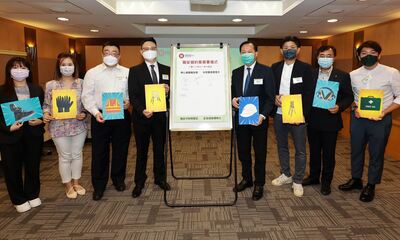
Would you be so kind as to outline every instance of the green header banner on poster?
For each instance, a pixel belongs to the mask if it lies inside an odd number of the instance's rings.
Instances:
[[[231,84],[229,49],[228,44],[187,44],[183,45],[172,45],[171,50],[171,105],[169,126],[171,131],[201,131],[228,130],[232,129]]]

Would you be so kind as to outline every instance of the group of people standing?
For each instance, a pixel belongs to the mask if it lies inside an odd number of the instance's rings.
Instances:
[[[68,53],[62,53],[58,55],[55,71],[55,79],[46,83],[45,93],[41,87],[32,82],[32,73],[30,64],[25,58],[17,57],[11,58],[6,64],[5,84],[0,87],[0,104],[30,98],[38,97],[43,108],[43,118],[31,120],[23,123],[17,122],[9,126],[6,125],[3,112],[0,108],[0,148],[7,188],[12,203],[18,212],[25,212],[42,204],[39,197],[40,187],[40,161],[43,145],[44,126],[47,122],[49,132],[56,147],[59,159],[59,171],[67,198],[73,199],[86,194],[86,190],[80,183],[83,158],[82,152],[88,130],[87,117],[91,114],[92,157],[91,166],[91,173],[93,189],[93,200],[98,201],[102,198],[110,177],[117,192],[126,190],[125,180],[128,152],[131,135],[131,126],[133,125],[137,151],[136,167],[134,180],[136,185],[132,193],[132,197],[136,198],[140,196],[147,178],[146,171],[147,160],[150,138],[152,139],[154,162],[153,168],[154,176],[154,183],[162,189],[170,190],[170,186],[166,181],[166,177],[163,153],[166,135],[166,115],[162,113],[154,113],[146,109],[145,102],[145,84],[164,84],[167,97],[169,90],[169,80],[170,68],[157,62],[157,44],[154,38],[145,38],[141,44],[141,53],[145,61],[140,64],[129,69],[118,64],[121,56],[119,44],[112,42],[106,42],[102,48],[103,63],[87,71],[83,80],[79,78],[78,65],[74,56]],[[77,100],[77,114],[75,118],[62,120],[53,118],[52,91],[60,89],[76,90]],[[103,119],[102,96],[106,92],[122,92],[124,101],[124,118],[110,121]],[[132,105],[132,112],[128,111]]]
[[[294,196],[301,197],[304,193],[303,186],[321,184],[320,191],[323,195],[330,195],[335,165],[335,150],[339,130],[343,128],[341,113],[351,106],[350,132],[351,136],[351,179],[338,187],[340,191],[347,191],[358,189],[362,189],[359,199],[364,202],[369,202],[373,200],[375,195],[375,185],[380,183],[382,175],[384,159],[384,153],[390,132],[392,121],[392,112],[400,107],[400,75],[398,70],[379,63],[382,49],[376,41],[366,41],[357,48],[357,56],[362,66],[348,74],[334,67],[336,47],[327,45],[321,46],[317,51],[318,68],[314,69],[308,64],[297,59],[301,48],[301,41],[296,36],[288,36],[283,39],[280,47],[283,60],[276,63],[269,67],[257,62],[257,46],[254,42],[246,41],[240,45],[241,58],[244,65],[234,70],[232,76],[232,106],[238,111],[240,103],[240,97],[247,96],[259,96],[259,122],[254,125],[239,125],[236,117],[238,149],[239,158],[242,165],[242,180],[232,191],[240,192],[254,186],[252,198],[255,202],[262,198],[265,182],[265,175],[268,122],[268,117],[272,115],[280,166],[280,175],[272,180],[272,185],[277,186],[292,184]],[[361,89],[384,90],[382,114],[376,118],[361,118],[358,109],[358,95]],[[318,81],[333,81],[339,84],[335,107],[327,109],[318,108],[313,106],[313,99]],[[304,122],[289,124],[282,121],[282,95],[301,94]],[[290,166],[290,154],[288,144],[288,138],[289,132],[292,136],[295,151],[294,156],[295,167],[293,175]],[[368,180],[367,184],[363,186],[362,178],[365,159],[365,151],[368,144],[369,154]],[[306,155],[306,146],[307,138],[309,145],[309,175],[304,178],[307,160]],[[252,159],[251,148],[253,144],[255,158],[254,165],[254,181],[252,174]]]
[[[383,168],[384,152],[391,126],[391,112],[400,107],[400,75],[396,69],[380,64],[381,48],[378,43],[370,41],[364,43],[356,50],[363,66],[348,74],[333,67],[336,51],[333,46],[323,46],[318,49],[317,56],[319,67],[315,69],[297,59],[301,46],[299,38],[290,36],[283,39],[281,46],[283,60],[269,67],[257,62],[257,45],[249,40],[240,45],[241,58],[244,65],[232,72],[232,104],[235,109],[239,108],[241,96],[259,96],[259,120],[257,125],[239,125],[236,118],[239,159],[242,164],[242,181],[232,190],[240,192],[254,185],[252,200],[256,201],[263,197],[265,178],[269,116],[274,117],[274,123],[281,173],[271,184],[277,186],[292,183],[294,195],[303,196],[303,185],[321,184],[321,194],[330,195],[335,162],[335,150],[338,131],[343,127],[340,113],[351,105],[351,156],[352,178],[338,188],[342,190],[363,189],[359,200],[373,201],[375,185],[380,182]],[[44,123],[48,123],[49,131],[57,150],[59,158],[59,170],[66,196],[72,199],[85,194],[86,190],[80,183],[83,159],[82,152],[88,129],[86,118],[90,115],[92,143],[91,177],[93,188],[93,200],[98,201],[102,198],[110,176],[116,191],[124,191],[127,161],[132,125],[137,149],[136,164],[132,197],[136,198],[141,195],[147,178],[146,171],[149,144],[152,139],[154,163],[153,167],[154,183],[164,190],[172,189],[166,181],[164,157],[167,118],[165,113],[155,113],[145,108],[145,84],[164,84],[168,99],[170,68],[157,62],[157,43],[152,37],[142,40],[140,51],[144,62],[129,69],[118,64],[122,54],[119,45],[113,42],[106,42],[102,48],[103,62],[88,71],[83,79],[79,78],[78,65],[73,55],[66,53],[58,55],[54,80],[47,82],[45,92],[38,86],[32,83],[32,74],[29,62],[25,58],[15,57],[7,62],[5,74],[5,84],[0,87],[0,104],[29,98],[38,97],[43,107],[43,118],[7,126],[0,108],[0,148],[5,174],[5,180],[11,201],[18,212],[25,212],[40,205],[40,161],[43,144]],[[382,117],[375,119],[364,119],[359,117],[357,106],[357,93],[363,88],[385,90]],[[74,89],[77,94],[77,118],[61,120],[53,118],[52,92],[57,89]],[[327,110],[311,107],[317,80],[328,80],[340,83],[336,106]],[[301,94],[305,122],[293,124],[282,123],[281,95]],[[122,92],[124,101],[124,118],[117,120],[103,120],[102,94],[106,92]],[[367,185],[363,188],[362,175],[365,147],[369,143],[370,161]],[[288,141],[289,132],[294,140],[295,152],[295,172],[291,174]],[[307,135],[310,149],[310,175],[303,180],[306,167],[306,141]],[[252,142],[255,154],[254,175],[253,180],[251,152]]]

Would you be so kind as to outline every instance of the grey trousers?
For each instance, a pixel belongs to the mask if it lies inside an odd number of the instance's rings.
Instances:
[[[301,184],[303,180],[305,171],[306,163],[306,124],[297,125],[289,124],[282,123],[282,115],[276,114],[274,118],[274,126],[277,144],[278,150],[279,162],[280,160],[281,173],[285,174],[288,177],[292,176],[290,168],[290,156],[288,142],[288,137],[290,131],[294,142],[295,150],[295,172],[293,176],[293,181],[296,183]]]

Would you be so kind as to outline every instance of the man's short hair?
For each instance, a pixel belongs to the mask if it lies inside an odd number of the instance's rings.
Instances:
[[[382,50],[382,49],[379,43],[375,41],[366,41],[362,43],[357,49],[357,51],[356,49],[358,55],[360,55],[363,48],[369,48],[373,49],[380,54]]]
[[[286,36],[282,41],[280,47],[281,48],[283,48],[283,46],[285,43],[290,41],[295,43],[298,48],[302,47],[301,46],[301,42],[300,39],[295,36]]]
[[[317,51],[317,56],[322,52],[326,51],[331,49],[332,50],[335,57],[336,57],[336,53],[337,51],[335,47],[331,45],[324,45],[320,47],[319,47]]]
[[[153,42],[157,47],[157,43],[156,40],[152,37],[148,37],[150,38],[146,38],[142,40],[140,44],[140,45],[142,49],[143,44],[146,42]]]
[[[117,43],[113,41],[108,41],[104,43],[102,47],[102,51],[106,46],[113,46],[118,48],[118,51],[120,51],[120,45]]]
[[[254,42],[250,41],[245,41],[241,43],[239,49],[240,53],[241,51],[242,46],[248,44],[252,44],[254,46],[254,50],[257,52],[258,51],[258,47]]]

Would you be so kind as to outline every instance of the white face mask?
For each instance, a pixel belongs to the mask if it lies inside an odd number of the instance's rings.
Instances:
[[[118,59],[115,57],[111,55],[106,55],[108,56],[104,56],[103,59],[104,64],[106,64],[108,66],[116,66],[114,65],[118,64]]]
[[[12,69],[11,69],[10,73],[12,78],[17,81],[22,81],[26,79],[29,75],[29,70],[27,69],[18,68],[14,68]]]
[[[148,50],[143,52],[143,56],[145,60],[150,61],[154,60],[157,56],[157,51],[153,50]]]
[[[60,71],[62,75],[67,76],[68,76],[68,77],[73,75],[75,69],[74,65],[70,66],[60,66]]]

